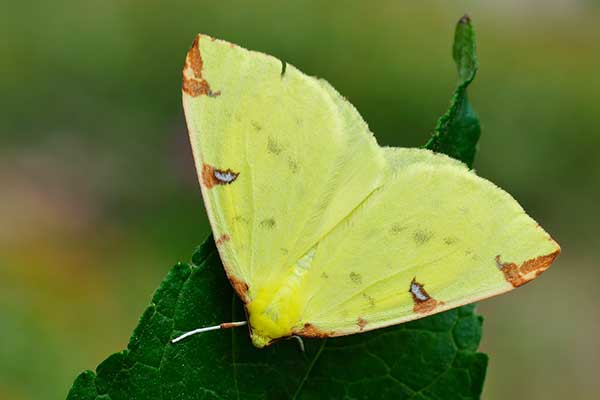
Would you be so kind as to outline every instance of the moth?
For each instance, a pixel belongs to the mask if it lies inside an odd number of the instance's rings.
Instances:
[[[187,55],[183,72],[183,105],[202,194],[218,250],[230,283],[245,305],[252,342],[259,349],[285,337],[331,337],[364,332],[417,319],[512,290],[536,278],[549,267],[561,251],[559,245],[535,222],[509,194],[476,174],[460,162],[429,150],[380,146],[357,110],[326,81],[309,76],[273,57],[203,35],[198,35]],[[246,320],[200,330],[245,325]]]

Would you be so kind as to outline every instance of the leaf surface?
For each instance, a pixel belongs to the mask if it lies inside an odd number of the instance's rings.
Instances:
[[[251,346],[246,329],[210,332],[195,336],[176,344],[171,344],[170,339],[181,332],[198,327],[243,318],[243,311],[225,276],[211,236],[194,255],[191,263],[179,263],[171,270],[156,292],[133,334],[127,350],[112,355],[98,366],[96,372],[86,371],[77,378],[67,399],[185,399],[340,398],[391,398],[400,399],[477,398],[482,386],[487,359],[485,355],[476,352],[481,333],[481,317],[474,315],[472,305],[421,320],[382,330],[342,338],[318,340],[305,340],[306,350],[303,354],[294,340],[285,340],[261,351]]]

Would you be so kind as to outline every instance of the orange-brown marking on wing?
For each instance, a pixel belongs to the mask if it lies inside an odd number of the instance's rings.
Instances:
[[[225,268],[227,275],[228,278],[233,288],[240,298],[244,303],[248,303],[249,302],[248,291],[249,288],[247,283],[238,279],[232,275],[231,276],[228,272],[227,274],[227,268]]]
[[[230,236],[226,234],[223,234],[219,236],[219,237],[215,242],[217,246],[220,246],[225,242],[230,240]]]
[[[430,296],[424,288],[424,284],[417,282],[415,277],[411,282],[409,289],[409,291],[411,294],[414,302],[413,311],[420,314],[426,314],[431,312],[439,305],[443,305],[444,302],[436,300]]]
[[[522,264],[520,268],[520,272],[525,275],[535,271],[537,276],[538,275],[545,271],[550,266],[560,253],[560,249],[554,252],[547,255],[537,257],[533,259],[527,261]]]
[[[202,168],[201,179],[202,183],[207,189],[211,189],[216,183],[217,185],[216,179],[214,176],[214,167],[204,163]]]
[[[216,97],[220,95],[220,91],[213,92],[208,82],[203,77],[203,60],[200,52],[199,41],[202,37],[201,35],[197,35],[190,49],[187,54],[183,71],[182,90],[189,95],[193,97],[204,95],[211,97]]]
[[[496,261],[497,265],[504,275],[505,280],[511,284],[515,288],[523,285],[528,282],[523,279],[519,271],[519,267],[514,263],[502,263],[500,260],[500,255],[496,255]]]
[[[434,299],[428,299],[428,300],[421,302],[416,303],[413,307],[413,310],[415,313],[426,314],[434,310],[440,303]]]
[[[224,170],[218,169],[208,164],[204,163],[202,167],[201,177],[201,181],[204,186],[208,189],[210,189],[216,185],[225,185],[233,183],[237,178],[240,174],[230,169]]]
[[[310,323],[306,323],[302,329],[293,331],[293,334],[306,337],[319,338],[325,338],[334,336],[336,332],[330,331],[332,332],[326,332],[319,329]]]
[[[526,284],[540,275],[548,268],[560,253],[560,249],[559,249],[547,255],[537,257],[523,262],[520,267],[516,263],[508,262],[502,263],[500,254],[496,256],[496,263],[498,267],[503,274],[506,281],[516,288]]]
[[[361,317],[359,317],[357,321],[357,325],[358,325],[361,331],[362,331],[367,324],[368,322],[364,319]]]

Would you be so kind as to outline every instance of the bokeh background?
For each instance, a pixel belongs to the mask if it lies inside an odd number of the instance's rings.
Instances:
[[[278,56],[308,73],[326,78],[355,104],[383,145],[421,146],[446,108],[457,78],[450,54],[455,22],[467,11],[473,19],[478,35],[480,71],[470,91],[472,103],[482,120],[483,134],[475,166],[479,173],[508,190],[561,244],[564,252],[549,273],[524,289],[479,304],[485,319],[482,350],[491,355],[484,399],[596,399],[600,390],[597,372],[600,361],[600,269],[599,201],[600,195],[600,3],[594,0],[484,1],[294,1],[175,1],[58,0],[3,3],[0,21],[0,399],[63,399],[75,376],[83,369],[94,367],[110,353],[122,349],[154,289],[174,262],[186,259],[209,232],[194,171],[180,101],[180,83],[183,58],[196,32],[202,32]]]

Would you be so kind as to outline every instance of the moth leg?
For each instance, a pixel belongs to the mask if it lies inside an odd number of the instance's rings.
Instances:
[[[298,343],[300,348],[300,350],[303,354],[305,352],[305,348],[303,340],[301,336],[295,335],[293,335],[288,338],[290,340],[296,339]]]

